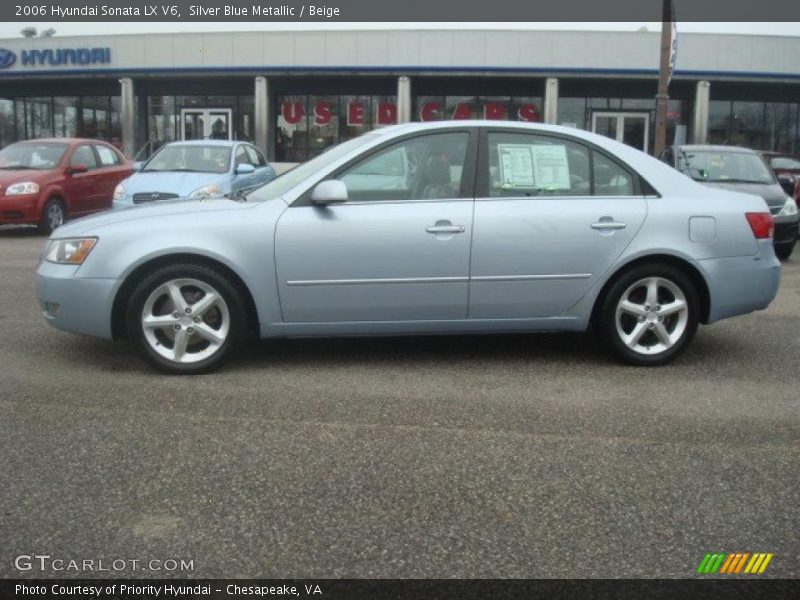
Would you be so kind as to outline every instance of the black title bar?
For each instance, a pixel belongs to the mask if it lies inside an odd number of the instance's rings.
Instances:
[[[30,23],[41,22],[89,21],[104,22],[138,21],[169,22],[320,22],[616,22],[652,22],[661,20],[661,0],[428,0],[424,2],[410,2],[406,0],[322,0],[318,3],[310,2],[254,0],[5,0],[0,5],[0,20]],[[795,0],[673,0],[678,20],[686,22],[776,22],[800,21],[800,3]]]
[[[0,580],[0,597],[4,600],[61,600],[65,599],[130,600],[159,598],[205,600],[268,598],[338,600],[510,600],[538,598],[635,598],[639,599],[710,598],[735,598],[780,600],[800,597],[800,580],[774,580],[733,577],[729,579],[662,580],[369,580],[212,580],[48,579]]]

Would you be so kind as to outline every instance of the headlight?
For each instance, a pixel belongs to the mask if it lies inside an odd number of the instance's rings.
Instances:
[[[121,183],[116,186],[116,187],[113,194],[113,200],[120,200],[125,198],[126,192],[124,187]]]
[[[214,184],[206,186],[194,190],[188,197],[197,198],[204,198],[220,194],[221,192],[218,186]]]
[[[16,195],[37,194],[40,190],[39,184],[34,182],[21,182],[10,185],[6,190],[6,195]]]
[[[793,198],[787,197],[786,201],[777,216],[792,216],[798,214],[798,208],[796,203]]]
[[[45,259],[50,262],[62,264],[81,265],[97,242],[97,238],[74,238],[72,239],[56,239],[50,241],[45,254]]]

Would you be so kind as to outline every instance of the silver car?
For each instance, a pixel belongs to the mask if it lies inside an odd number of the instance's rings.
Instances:
[[[164,202],[77,220],[57,229],[47,244],[37,274],[38,295],[45,319],[59,329],[111,339],[129,337],[151,365],[171,373],[207,372],[229,357],[247,334],[263,337],[521,332],[594,329],[611,352],[626,363],[660,365],[676,357],[693,337],[698,325],[765,308],[777,294],[780,269],[772,245],[773,217],[761,197],[705,187],[642,152],[592,133],[555,126],[489,121],[466,121],[400,125],[374,131],[340,145],[268,183],[245,198]]]

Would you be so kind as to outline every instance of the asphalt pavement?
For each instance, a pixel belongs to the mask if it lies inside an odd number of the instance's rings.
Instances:
[[[706,552],[774,552],[764,577],[800,577],[800,252],[784,265],[779,296],[769,309],[701,328],[691,348],[676,362],[663,368],[626,368],[605,357],[590,336],[570,334],[293,340],[251,343],[219,373],[195,377],[166,377],[143,365],[130,345],[61,333],[45,324],[36,300],[33,275],[44,240],[31,228],[0,227],[0,554],[0,577],[92,576],[93,572],[16,570],[18,556],[47,555],[53,560],[126,561],[125,568],[93,575],[306,578],[337,577],[691,577]],[[164,571],[168,560],[191,561],[191,571]]]

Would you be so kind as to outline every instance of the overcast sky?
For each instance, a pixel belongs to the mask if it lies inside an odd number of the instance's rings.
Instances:
[[[98,35],[107,36],[130,33],[158,33],[212,31],[274,31],[297,30],[386,29],[510,29],[612,30],[634,31],[646,26],[651,32],[660,30],[660,22],[642,23],[616,22],[610,23],[460,23],[255,23],[251,22],[231,23],[220,22],[216,23],[174,22],[157,23],[149,22],[115,23],[31,23],[40,31],[53,27],[59,35]],[[678,30],[685,32],[705,32],[800,36],[800,24],[793,22],[767,23],[684,23],[679,21]],[[0,23],[0,38],[18,38],[25,23]]]

